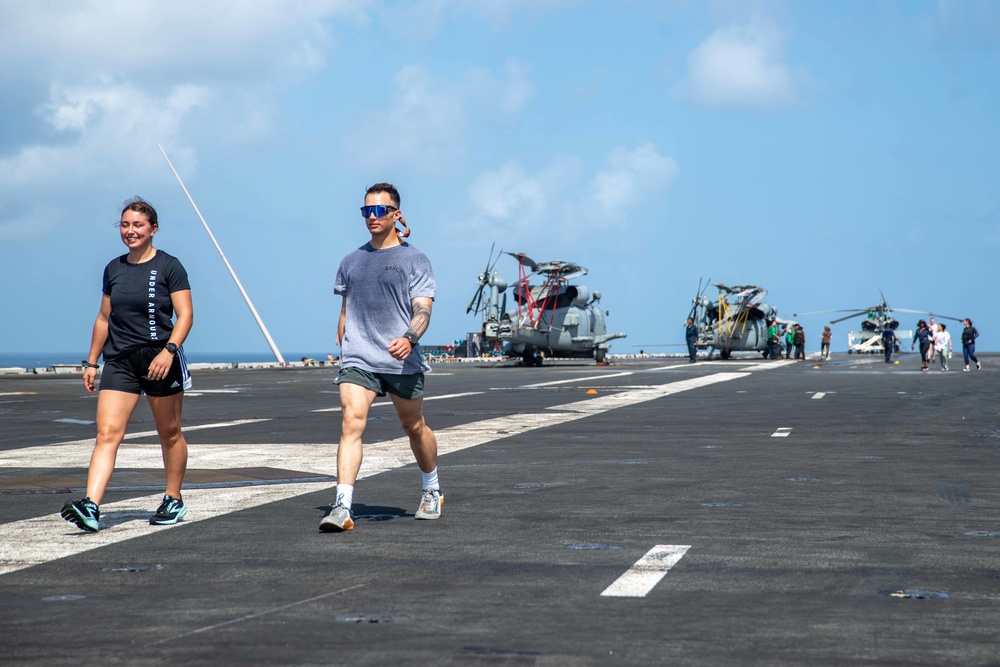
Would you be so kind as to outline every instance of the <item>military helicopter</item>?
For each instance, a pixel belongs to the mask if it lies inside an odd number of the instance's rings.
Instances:
[[[895,353],[899,351],[899,340],[911,338],[911,331],[899,332],[900,321],[891,315],[895,312],[910,313],[931,316],[947,320],[962,321],[957,318],[939,315],[926,311],[890,307],[880,290],[880,301],[876,305],[861,309],[847,309],[820,311],[809,313],[793,314],[793,316],[802,316],[825,313],[849,312],[849,314],[829,322],[835,324],[859,316],[866,316],[861,325],[861,331],[848,331],[848,354],[883,353],[884,349],[882,334],[887,327],[896,331]]]
[[[627,337],[625,333],[607,333],[605,325],[605,313],[600,308],[600,292],[591,292],[584,285],[570,285],[568,281],[587,274],[589,270],[577,264],[560,260],[537,263],[523,253],[500,252],[494,260],[492,246],[484,273],[478,276],[479,285],[467,309],[467,313],[482,314],[482,339],[486,344],[503,345],[503,353],[508,356],[519,356],[524,365],[541,366],[543,355],[580,358],[592,357],[599,363],[604,363],[611,340]],[[517,308],[507,312],[507,282],[494,268],[502,253],[518,260],[519,274],[512,291]],[[533,278],[541,282],[532,285]]]
[[[729,359],[733,351],[760,351],[766,358],[768,354],[767,335],[768,324],[772,319],[776,321],[782,336],[787,326],[797,324],[793,321],[777,318],[777,309],[764,302],[763,297],[768,293],[764,288],[752,285],[738,285],[730,287],[719,283],[713,285],[719,290],[718,299],[713,302],[704,294],[711,283],[707,281],[702,288],[701,281],[689,315],[698,327],[698,339],[696,346],[700,349],[709,349],[709,360],[717,349],[722,359]]]

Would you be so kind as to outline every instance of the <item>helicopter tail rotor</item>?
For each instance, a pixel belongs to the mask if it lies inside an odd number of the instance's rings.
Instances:
[[[466,312],[468,314],[473,312],[478,315],[484,290],[489,283],[490,273],[498,260],[502,252],[498,253],[496,259],[493,258],[493,251],[495,247],[495,241],[491,247],[484,272],[478,276],[478,281],[479,285],[468,306]]]
[[[703,284],[702,280],[700,277],[698,289],[696,296],[692,301],[692,307],[688,317],[692,318],[696,323],[698,320],[698,311],[703,305],[703,301],[704,293],[710,284],[710,279]]]

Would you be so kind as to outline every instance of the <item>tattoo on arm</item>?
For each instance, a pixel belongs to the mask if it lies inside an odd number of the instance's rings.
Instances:
[[[418,338],[422,336],[428,328],[431,315],[431,307],[426,299],[415,299],[412,303],[413,315],[408,329],[406,333],[414,336]]]

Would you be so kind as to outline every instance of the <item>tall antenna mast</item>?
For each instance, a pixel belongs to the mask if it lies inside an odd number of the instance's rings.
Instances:
[[[284,359],[249,297],[205,220],[176,170],[159,142],[157,146],[177,180],[216,248],[237,286],[272,351],[278,362],[282,365],[287,364]]]

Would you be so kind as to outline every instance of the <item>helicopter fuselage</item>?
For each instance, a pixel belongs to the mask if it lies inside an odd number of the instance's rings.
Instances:
[[[570,285],[564,280],[547,279],[543,284],[531,285],[526,277],[519,280],[511,292],[517,307],[505,310],[506,299],[501,306],[500,297],[507,288],[507,282],[495,271],[491,276],[479,278],[481,286],[489,288],[489,295],[483,307],[482,338],[488,346],[500,346],[504,355],[521,357],[525,362],[533,365],[539,363],[542,356],[580,358],[593,358],[603,363],[611,340],[626,337],[624,333],[609,333],[606,328],[605,314],[600,307],[600,293],[592,293],[584,285]],[[551,262],[541,265],[543,272],[547,266],[564,267],[567,263]],[[572,266],[580,271],[574,275],[586,274],[586,268]]]
[[[716,349],[724,360],[733,352],[765,352],[768,346],[767,329],[770,321],[775,319],[783,340],[785,329],[796,322],[777,318],[777,309],[761,300],[767,291],[755,286],[743,285],[731,288],[720,285],[720,298],[713,302],[700,295],[695,299],[692,314],[696,319],[698,330],[697,348],[710,350],[710,356]]]

